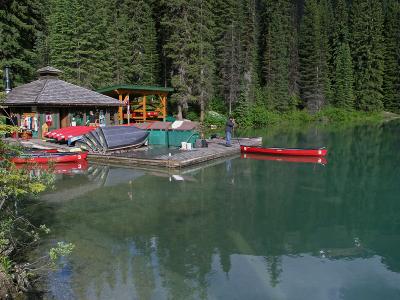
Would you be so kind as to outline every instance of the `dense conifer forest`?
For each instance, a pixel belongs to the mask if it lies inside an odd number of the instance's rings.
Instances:
[[[176,90],[171,99],[179,116],[186,116],[188,111],[196,111],[203,118],[205,111],[214,110],[226,113],[245,114],[249,112],[289,112],[299,110],[317,112],[326,107],[335,107],[345,110],[400,112],[400,0],[390,0],[208,0],[2,0],[0,4],[0,65],[11,65],[13,74],[14,86],[36,79],[35,70],[48,64],[62,70],[64,80],[93,89],[115,84],[130,84],[171,86]]]

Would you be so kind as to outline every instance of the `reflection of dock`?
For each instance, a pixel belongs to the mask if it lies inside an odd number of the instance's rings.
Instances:
[[[109,187],[123,184],[136,179],[146,174],[144,171],[125,168],[118,168],[102,165],[91,165],[86,171],[86,176],[76,176],[71,178],[62,185],[57,187],[57,189],[53,192],[48,192],[42,195],[40,199],[56,202],[69,200],[77,198],[90,192],[103,187]]]

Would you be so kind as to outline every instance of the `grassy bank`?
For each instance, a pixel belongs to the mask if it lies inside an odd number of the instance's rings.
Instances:
[[[260,128],[278,125],[297,125],[318,123],[323,124],[348,124],[370,122],[378,122],[387,119],[391,119],[400,117],[399,115],[385,112],[373,112],[351,111],[335,108],[327,108],[315,114],[311,114],[303,110],[299,110],[283,113],[271,111],[261,108],[255,106],[254,108],[248,109],[246,113],[241,113],[240,111],[236,111],[233,115],[239,128]],[[227,116],[214,112],[208,112],[206,116],[205,125],[209,127],[212,125],[219,127],[223,127],[226,121]]]

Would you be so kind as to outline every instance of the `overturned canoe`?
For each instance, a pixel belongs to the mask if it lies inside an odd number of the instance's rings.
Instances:
[[[37,153],[23,154],[19,156],[11,158],[11,161],[16,164],[31,163],[43,164],[48,163],[60,163],[75,162],[87,159],[87,152],[74,153],[70,152],[60,152],[58,153]]]
[[[133,126],[114,126],[112,127],[101,127],[96,130],[99,137],[99,142],[107,147],[107,151],[111,150],[115,150],[127,148],[134,148],[142,146],[146,141],[150,133],[145,130],[140,129]]]
[[[286,148],[273,148],[255,147],[243,146],[242,144],[241,148],[241,152],[246,153],[257,153],[261,154],[278,155],[299,156],[325,156],[327,153],[327,149],[323,148],[313,149],[308,149]]]

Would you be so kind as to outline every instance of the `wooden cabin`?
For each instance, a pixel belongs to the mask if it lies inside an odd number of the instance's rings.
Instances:
[[[35,81],[19,86],[13,89],[8,93],[4,104],[9,113],[14,113],[21,129],[30,132],[33,137],[41,137],[42,133],[42,128],[46,128],[44,124],[48,125],[48,131],[68,126],[96,124],[107,125],[118,124],[118,109],[121,104],[117,99],[102,94],[67,82],[59,79],[60,70],[48,66],[37,71],[39,75],[39,79]],[[91,111],[93,112],[93,116],[89,117]]]
[[[116,99],[122,104],[119,108],[118,113],[118,119],[120,124],[127,124],[136,122],[165,121],[167,116],[167,98],[170,93],[174,91],[173,88],[150,86],[128,85],[117,85],[98,89],[97,92],[107,95]]]

